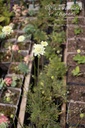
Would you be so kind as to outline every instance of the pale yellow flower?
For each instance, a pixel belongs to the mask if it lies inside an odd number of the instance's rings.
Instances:
[[[45,41],[41,41],[41,45],[43,46],[47,46],[49,44]]]
[[[34,56],[37,56],[44,55],[45,51],[45,47],[44,49],[43,45],[39,44],[34,44],[33,49]]]
[[[5,26],[2,28],[2,32],[6,35],[11,35],[9,34],[13,33],[13,31],[12,26],[8,25],[9,26]]]
[[[18,42],[23,42],[25,40],[25,36],[22,35],[18,37]]]
[[[51,79],[54,79],[54,76],[51,76]]]
[[[78,48],[77,53],[81,53],[81,50],[79,49]]]

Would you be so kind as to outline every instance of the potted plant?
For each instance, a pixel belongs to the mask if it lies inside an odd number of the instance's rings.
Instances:
[[[25,65],[27,64],[20,62],[22,63],[16,63],[18,62],[13,63],[13,61],[10,65],[8,72],[8,74],[13,74],[11,73],[26,75],[24,74],[29,72],[30,71],[26,69],[28,69],[28,65]]]
[[[12,54],[11,51],[7,50],[5,51],[1,51],[0,54],[0,59],[1,63],[11,63],[12,58]]]
[[[18,105],[21,93],[22,92],[18,89],[12,88],[5,88],[2,93],[1,97],[0,98],[0,102],[6,104]]]
[[[84,121],[85,119],[85,109],[84,111],[85,104],[80,102],[75,102],[77,101],[73,102],[74,101],[68,103],[68,109],[67,113],[68,111],[67,116],[67,123],[69,124],[69,128],[70,126],[73,127],[73,126],[76,127],[84,127],[85,125]]]
[[[84,52],[85,51],[84,44],[84,39],[79,37],[80,38],[74,38],[70,40],[68,40],[67,45],[67,51],[73,53],[77,53],[75,52],[79,49],[81,49],[81,52]]]
[[[13,127],[14,122],[15,120],[17,109],[15,106],[13,106],[2,104],[0,102],[0,126],[3,127]]]
[[[75,3],[73,2],[69,2],[68,0],[66,10],[67,10],[66,13],[68,17],[70,16],[71,17],[77,15],[83,15],[82,6],[82,2],[79,1]]]
[[[18,75],[14,74],[10,75],[12,74],[7,74],[4,79],[5,83],[5,87],[9,87],[10,89],[10,87],[15,88],[22,88],[23,80],[24,79],[22,75]]]
[[[24,58],[29,54],[25,51],[15,51],[17,52],[13,52],[12,62],[24,62]]]

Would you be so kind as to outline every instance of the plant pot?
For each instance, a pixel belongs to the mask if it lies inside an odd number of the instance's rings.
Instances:
[[[17,111],[17,107],[16,107],[12,105],[13,106],[9,105],[1,104],[0,102],[0,113],[5,114],[3,115],[7,117],[9,121],[8,126],[7,128],[12,128],[13,126],[13,125],[15,122],[14,123],[16,115]]]
[[[84,65],[85,63],[81,64],[78,64],[78,61],[73,60],[73,59],[77,54],[78,56],[78,53],[71,53],[67,55],[67,66],[71,66]],[[79,55],[82,57],[83,56],[85,56],[85,54],[84,53],[80,53]]]
[[[21,63],[13,62],[15,63],[12,62],[9,67],[8,74],[13,74],[13,73],[21,75],[25,75],[18,69],[18,65]]]
[[[75,85],[68,85],[67,88],[67,93],[68,91],[67,95],[68,93],[67,97],[68,101],[72,100],[77,101],[85,102],[85,86]]]
[[[76,127],[77,128],[77,126],[83,126],[83,127],[84,128],[85,126],[85,116],[83,117],[80,116],[82,112],[83,113],[85,114],[85,103],[83,102],[84,103],[76,102],[69,102],[67,106],[67,124],[69,124],[71,126],[76,126]],[[78,127],[78,128],[82,128],[82,127]]]
[[[0,62],[3,63],[11,63],[12,58],[12,54],[11,51],[4,50],[6,51],[0,51]]]
[[[85,52],[85,42],[84,38],[78,38],[69,40],[68,41],[66,45],[68,46],[66,46],[67,48],[67,52],[75,52],[79,49],[82,51],[80,52]]]
[[[67,25],[71,26],[74,25],[85,25],[84,18],[83,16],[82,18],[77,16],[76,15],[77,19],[78,24],[77,22],[76,24],[74,20],[75,18],[76,17],[72,18],[72,17],[67,18]]]
[[[2,50],[8,50],[10,46],[11,48],[14,43],[15,43],[16,39],[17,38],[13,38],[8,40],[4,42],[3,42],[1,46]]]
[[[23,85],[24,79],[23,75],[16,75],[16,74],[7,74],[5,77],[5,78],[10,78],[13,81],[14,80],[14,84],[7,85],[8,88],[12,87],[11,88],[22,88]],[[15,79],[15,80],[14,79]]]
[[[69,85],[73,84],[80,85],[85,85],[85,72],[84,74],[85,70],[85,65],[80,65],[79,68],[80,68],[80,72],[81,74],[77,76],[78,75],[74,76],[73,77],[72,71],[77,67],[75,66],[71,66],[68,68],[67,77],[67,84],[71,84]]]
[[[84,39],[85,35],[85,26],[81,26],[75,25],[77,26],[71,26],[69,27],[68,25],[67,30],[68,35],[67,33],[67,38],[70,38],[77,37],[75,38],[79,37],[83,37]],[[77,34],[76,35],[75,33],[76,30],[76,34],[78,31],[81,31]]]
[[[13,52],[12,62],[24,62],[24,57],[28,55],[28,52],[24,50],[25,51],[19,51]]]
[[[10,88],[5,88],[2,93],[1,97],[0,98],[0,103],[8,104],[15,105],[17,106],[19,102],[21,93],[21,90],[20,89]]]
[[[66,14],[69,18],[69,15],[71,17],[75,17],[76,15],[81,16],[81,15],[84,16],[84,10],[83,12],[82,2],[80,1],[75,2],[80,6],[80,10],[78,14],[74,14],[71,9],[71,8],[74,3],[72,0],[72,2],[70,1],[67,2],[66,10]]]
[[[30,41],[28,42],[18,42],[17,45],[18,45],[20,50],[25,50],[29,51],[30,45]]]

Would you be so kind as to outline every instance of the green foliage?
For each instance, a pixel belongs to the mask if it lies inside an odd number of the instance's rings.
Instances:
[[[8,124],[3,122],[1,123],[0,124],[0,128],[7,128]]]
[[[51,36],[52,40],[52,42],[62,44],[65,40],[65,32],[63,31],[59,33],[55,32],[53,32]]]
[[[0,33],[0,39],[5,39],[6,37],[7,36],[3,33]]]
[[[74,18],[72,21],[73,24],[78,24],[79,20],[78,22],[78,17],[77,16],[75,17]]]
[[[80,8],[79,4],[75,3],[77,4],[73,4],[71,7],[71,9],[72,13],[76,15],[80,13]]]
[[[48,67],[48,71],[47,75],[51,77],[52,75],[53,73],[54,75],[54,76],[58,78],[62,78],[65,74],[66,72],[66,68],[63,62],[61,62],[61,58],[56,55],[57,56],[55,56],[51,59],[49,64]]]
[[[35,16],[36,12],[33,10],[29,10],[28,14],[31,16]]]
[[[17,79],[18,81],[19,79],[15,74],[12,76],[12,80],[11,87],[16,87],[17,83]]]
[[[0,82],[0,90],[4,87],[4,83],[5,83],[3,79],[1,77]]]
[[[75,76],[80,76],[81,74],[79,66],[76,66],[75,69],[72,70],[72,75]]]
[[[38,41],[39,42],[43,40],[47,40],[47,36],[45,32],[38,29],[37,29],[35,33],[34,34],[34,40]]]
[[[76,27],[74,30],[74,34],[77,35],[78,35],[82,32],[84,31],[79,27]]]
[[[44,0],[40,1],[40,9],[38,13],[38,17],[37,17],[36,21],[32,22],[34,27],[35,25],[36,27],[36,29],[34,33],[33,34],[34,40],[38,43],[40,43],[40,41],[44,40],[48,42],[48,45],[45,50],[45,54],[48,59],[49,63],[49,64],[44,67],[43,71],[39,74],[38,79],[38,81],[36,85],[31,85],[28,94],[27,111],[30,115],[29,119],[31,123],[26,127],[29,128],[35,128],[33,127],[40,128],[60,128],[62,127],[58,124],[58,120],[61,113],[61,109],[60,109],[63,102],[66,102],[66,93],[65,89],[64,76],[66,73],[66,68],[63,62],[61,62],[61,57],[59,57],[55,54],[56,52],[56,50],[60,50],[61,43],[62,44],[65,40],[65,34],[62,28],[61,27],[64,20],[64,16],[59,15],[61,11],[61,10],[56,11],[56,9],[53,9],[58,7],[57,1],[55,0]],[[54,19],[58,19],[58,24],[57,26],[57,21]],[[53,28],[52,29],[50,32],[49,27]],[[61,20],[60,16],[61,18],[62,16],[62,22],[60,22]],[[50,9],[49,11],[49,7],[50,5]],[[59,28],[58,26],[59,24]]]
[[[27,24],[29,25],[25,26],[24,31],[25,33],[29,35],[29,34],[33,34],[35,31],[35,27],[31,24]]]
[[[13,17],[13,13],[11,11],[10,13],[10,8],[9,3],[7,7],[5,2],[4,4],[4,0],[0,0],[0,23],[2,26],[7,25],[10,23],[10,19],[12,15]]]
[[[78,54],[74,56],[73,60],[77,62],[79,64],[84,64],[85,62],[85,56],[83,55]]]
[[[19,71],[25,74],[29,72],[28,66],[26,64],[22,63],[21,62],[18,66],[18,70],[21,70]]]
[[[66,73],[66,69],[64,65],[61,61],[56,55],[51,61],[50,59],[50,63],[44,68],[43,72],[41,72],[39,76],[39,80],[37,86],[34,86],[31,90],[31,87],[30,87],[28,95],[28,99],[27,112],[28,112],[32,115],[29,118],[32,124],[34,124],[29,127],[37,126],[35,127],[39,128],[60,128],[60,126],[57,121],[58,121],[58,118],[61,112],[61,110],[59,108],[64,100],[64,102],[66,101],[66,97],[65,95],[66,93],[64,87],[63,75]],[[63,70],[63,72],[61,75],[61,70]],[[61,77],[61,81],[60,79]]]

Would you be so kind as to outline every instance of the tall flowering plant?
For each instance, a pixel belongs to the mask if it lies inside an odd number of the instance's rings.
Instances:
[[[40,56],[45,54],[45,49],[48,44],[46,41],[41,41],[41,43],[39,44],[34,44],[33,48],[33,52],[34,56],[37,56],[38,58],[38,75],[36,76],[39,76],[39,60]]]

